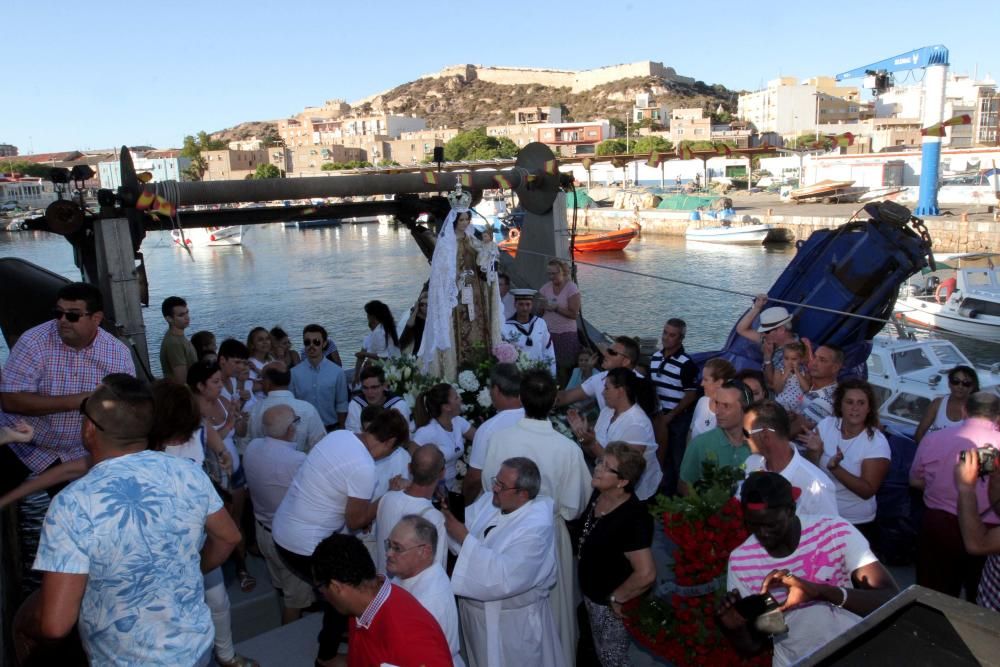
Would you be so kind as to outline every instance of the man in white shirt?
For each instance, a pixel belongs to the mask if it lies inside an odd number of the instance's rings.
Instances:
[[[386,573],[386,552],[385,541],[399,520],[406,515],[418,515],[427,519],[438,529],[440,539],[434,557],[444,567],[447,561],[446,538],[443,514],[432,505],[432,499],[444,474],[445,463],[443,454],[436,445],[431,444],[421,446],[415,451],[409,466],[410,483],[405,489],[387,492],[379,503],[374,526],[375,547],[376,551],[374,559],[377,573]]]
[[[547,363],[554,377],[556,368],[554,347],[545,320],[533,314],[535,290],[527,289],[510,290],[514,294],[515,304],[515,315],[506,320],[502,326],[501,333],[503,340],[515,345],[529,359],[536,362]]]
[[[450,581],[443,566],[434,556],[446,538],[427,518],[414,514],[407,514],[400,519],[385,540],[388,546],[387,575],[394,577],[394,583],[410,593],[439,623],[450,648],[455,667],[465,667],[460,654],[460,640],[457,608]]]
[[[558,563],[557,580],[550,597],[554,617],[560,633],[561,643],[566,664],[574,664],[577,639],[576,609],[579,598],[574,556],[566,522],[576,519],[584,510],[592,491],[591,476],[580,447],[576,443],[557,432],[548,418],[557,390],[554,378],[544,371],[536,370],[524,374],[520,389],[525,417],[516,424],[493,434],[483,468],[483,480],[492,480],[499,472],[503,461],[516,457],[529,458],[539,469],[541,477],[541,494],[553,500],[555,538]]]
[[[296,398],[289,388],[291,383],[291,373],[284,362],[274,361],[265,365],[261,371],[261,381],[266,397],[262,400],[256,401],[250,412],[248,436],[251,440],[264,437],[265,433],[262,417],[265,411],[276,405],[289,405],[298,419],[295,430],[295,443],[298,450],[306,453],[326,435],[326,430],[317,410],[310,403]]]
[[[778,473],[790,482],[793,487],[802,490],[797,502],[798,514],[839,516],[835,490],[827,475],[799,454],[789,439],[790,424],[788,414],[780,404],[769,399],[752,404],[744,414],[744,434],[759,454],[750,456],[746,462],[747,473],[766,471]]]
[[[356,435],[343,430],[331,432],[312,449],[293,480],[272,521],[272,536],[279,554],[294,573],[312,586],[312,576],[310,558],[317,545],[330,534],[363,529],[374,520],[377,506],[371,502],[376,480],[375,460],[388,456],[398,445],[408,440],[409,432],[406,422],[399,413],[389,410],[380,413],[361,434]],[[347,626],[346,619],[330,607],[325,610],[323,628],[320,634],[318,658],[321,664],[336,657],[341,637]]]
[[[444,511],[452,551],[458,554],[452,577],[452,589],[459,599],[459,613],[466,656],[471,667],[502,667],[522,665],[544,665],[548,667],[566,666],[558,632],[547,597],[555,583],[558,566],[555,547],[552,500],[539,494],[542,476],[531,459],[519,458],[505,460],[492,486],[492,494],[485,494],[466,510],[466,524],[461,523],[451,512]]]
[[[489,445],[489,440],[495,432],[514,425],[524,417],[520,396],[521,373],[516,364],[502,363],[494,366],[491,372],[489,390],[492,403],[498,412],[477,428],[470,453],[466,476],[463,480],[463,493],[466,505],[472,504],[482,491],[482,471]]]
[[[412,421],[410,409],[403,398],[389,395],[384,371],[379,365],[370,365],[361,370],[360,377],[362,395],[353,397],[348,404],[348,410],[345,428],[352,432],[360,432],[363,428],[361,414],[366,407],[377,406],[398,411],[406,419],[412,430]]]
[[[614,339],[613,343],[603,351],[602,371],[594,374],[579,386],[574,388],[560,391],[557,395],[555,406],[560,407],[589,399],[596,400],[599,410],[603,410],[606,406],[603,394],[607,373],[614,368],[622,367],[634,369],[639,360],[640,349],[636,340],[626,336],[619,336]]]
[[[244,467],[257,525],[257,544],[266,562],[273,586],[282,593],[282,625],[299,619],[302,611],[314,602],[312,587],[293,573],[278,554],[272,535],[273,518],[297,472],[307,456],[296,448],[297,416],[289,405],[273,405],[262,414],[262,422],[265,436],[251,441],[244,455]]]

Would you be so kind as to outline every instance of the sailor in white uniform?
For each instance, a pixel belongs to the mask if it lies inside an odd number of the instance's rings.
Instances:
[[[510,291],[514,296],[515,302],[515,315],[503,324],[501,332],[503,340],[512,343],[525,353],[529,359],[547,363],[551,372],[555,377],[556,369],[554,347],[546,324],[543,319],[533,314],[535,290],[525,289],[514,289]]]

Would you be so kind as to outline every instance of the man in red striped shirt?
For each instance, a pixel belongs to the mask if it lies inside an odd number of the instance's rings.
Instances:
[[[325,599],[342,614],[349,617],[348,651],[347,662],[349,667],[367,667],[386,664],[402,667],[436,667],[453,665],[451,651],[438,622],[410,593],[377,574],[371,557],[362,542],[353,536],[336,533],[321,542],[312,555],[313,574]],[[326,663],[317,660],[318,665]]]
[[[890,599],[899,590],[890,574],[871,551],[865,538],[848,522],[838,517],[797,515],[795,502],[797,490],[781,475],[771,472],[755,472],[742,484],[741,499],[745,526],[751,535],[732,552],[729,559],[727,593],[718,610],[721,628],[741,653],[751,655],[773,645],[775,666],[793,664],[857,623],[860,619]],[[755,628],[754,619],[746,619],[738,610],[740,598],[769,592],[781,606],[788,629],[783,633],[769,636]]]

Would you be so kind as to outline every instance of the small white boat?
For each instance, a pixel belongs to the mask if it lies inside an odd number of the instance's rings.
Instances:
[[[183,241],[181,231],[176,229],[171,230],[171,236],[174,243],[179,246],[187,245],[187,247],[236,246],[242,244],[244,228],[241,224],[236,226],[220,227],[192,228],[183,230]]]
[[[939,270],[924,276],[922,285],[912,280],[904,285],[895,307],[896,316],[908,322],[934,329],[938,329],[992,342],[1000,342],[1000,277],[994,264],[1000,253],[966,253],[935,256]]]
[[[867,362],[868,381],[874,388],[881,422],[906,435],[912,436],[933,399],[949,393],[947,372],[958,365],[976,366],[950,341],[934,338],[921,340],[878,335],[873,341],[873,348]],[[981,390],[1000,394],[1000,363],[988,368],[976,368]]]
[[[695,229],[690,228],[686,231],[685,238],[691,241],[744,245],[761,245],[772,231],[772,225],[764,224],[752,224],[750,225],[727,225],[706,227]]]

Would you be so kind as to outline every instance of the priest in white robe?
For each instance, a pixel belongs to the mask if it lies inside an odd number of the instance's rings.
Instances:
[[[525,289],[510,290],[515,300],[515,314],[502,325],[501,332],[502,339],[516,346],[531,360],[547,364],[554,377],[556,373],[555,351],[547,325],[543,319],[533,314],[535,290]]]
[[[490,439],[482,474],[483,486],[488,496],[490,480],[499,472],[503,461],[513,457],[524,457],[532,460],[539,469],[541,477],[540,494],[553,500],[554,528],[558,565],[557,582],[550,597],[554,617],[559,631],[566,664],[574,664],[578,632],[576,612],[580,599],[575,560],[566,522],[578,518],[586,507],[592,491],[591,476],[580,447],[576,443],[557,432],[548,418],[557,394],[557,387],[553,378],[544,371],[530,371],[523,376],[520,389],[525,417],[512,426],[494,433]]]
[[[541,483],[538,468],[529,458],[515,458],[504,461],[492,486],[492,494],[485,494],[466,509],[466,523],[462,524],[449,512],[444,512],[452,550],[458,555],[452,577],[452,587],[459,600],[459,615],[466,655],[470,667],[567,667],[548,598],[557,578],[552,499],[538,495]]]

